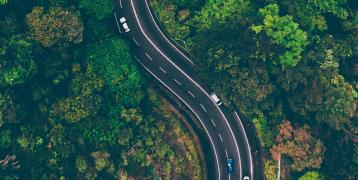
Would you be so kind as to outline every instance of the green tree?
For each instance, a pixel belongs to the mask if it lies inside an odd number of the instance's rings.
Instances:
[[[304,27],[310,31],[318,30],[323,31],[328,29],[327,23],[326,14],[332,14],[342,20],[346,20],[348,16],[348,12],[344,7],[346,6],[347,0],[309,0],[295,1],[286,0],[278,2],[282,4],[288,6],[287,10],[300,25]]]
[[[0,86],[11,86],[25,83],[29,79],[36,73],[36,65],[34,61],[34,57],[32,51],[32,45],[30,41],[25,37],[21,35],[16,35],[6,39],[0,39],[1,44],[0,47]]]
[[[271,129],[270,128],[267,118],[263,116],[262,112],[261,114],[257,115],[259,116],[255,118],[254,117],[253,122],[257,130],[258,136],[263,147],[268,148],[270,148],[274,143],[274,137]]]
[[[4,19],[0,21],[0,34],[6,36],[11,36],[15,34],[20,28],[20,23],[17,18],[16,15],[17,14],[10,13],[12,14],[7,14],[4,18]]]
[[[209,29],[215,24],[219,25],[236,20],[241,16],[248,12],[250,9],[250,1],[248,0],[226,0],[220,1],[214,0],[210,0],[206,2],[206,3],[198,13],[193,19],[193,25],[200,31],[204,31]]]
[[[105,168],[110,164],[109,161],[110,154],[106,152],[102,151],[98,151],[91,153],[92,158],[93,157],[95,165],[96,170],[99,171],[103,170]]]
[[[160,21],[163,22],[164,29],[178,42],[187,47],[188,44],[182,43],[184,42],[188,43],[189,34],[190,34],[189,22],[183,20],[186,18],[181,19],[184,21],[180,22],[176,21],[177,11],[178,11],[178,7],[171,3],[170,3],[166,0],[157,0],[155,1],[150,1]],[[190,11],[185,11],[186,17],[190,14]],[[165,8],[165,11],[161,10]]]
[[[102,89],[104,85],[103,80],[98,77],[94,74],[94,70],[90,64],[87,68],[85,73],[80,72],[75,74],[75,76],[72,80],[70,87],[71,96],[70,96],[55,103],[52,110],[54,114],[63,119],[67,120],[68,123],[75,123],[81,120],[90,116],[95,116],[101,106],[102,97],[98,94]]]
[[[139,113],[137,109],[133,108],[128,109],[122,108],[120,113],[121,117],[121,119],[122,119],[127,122],[133,121],[137,124],[139,124],[143,119],[142,115]]]
[[[11,140],[11,131],[9,130],[4,130],[6,131],[0,130],[0,149],[4,149],[8,148],[11,144],[12,143]]]
[[[25,112],[22,112],[19,105],[15,102],[13,97],[11,94],[7,93],[1,94],[0,92],[0,127],[4,124],[8,124],[17,123],[22,119]]]
[[[83,24],[80,18],[78,11],[73,11],[67,10],[61,7],[52,7],[46,12],[43,7],[36,7],[32,9],[32,12],[26,15],[26,22],[30,29],[30,33],[34,39],[40,42],[43,46],[47,47],[51,47],[55,45],[60,45],[60,47],[70,42],[75,43],[81,43],[83,36]]]
[[[128,47],[124,41],[116,37],[105,39],[100,43],[90,44],[87,49],[87,57],[89,61],[93,65],[96,72],[104,78],[106,84],[109,88],[111,92],[115,93],[115,99],[121,104],[129,106],[134,106],[138,104],[142,99],[144,95],[142,89],[143,84],[143,80],[129,53]]]
[[[194,9],[199,7],[206,1],[204,0],[169,0],[169,2],[176,5],[180,8],[185,8]]]
[[[0,5],[6,5],[8,2],[8,0],[0,0]]]
[[[109,0],[79,0],[79,4],[80,8],[82,8],[86,10],[89,14],[93,14],[96,18],[96,19],[101,20],[111,15],[113,11],[114,5],[113,6],[113,1]]]
[[[265,163],[265,168],[264,173],[267,180],[277,180],[277,176],[278,166],[273,160],[267,160]]]
[[[351,123],[350,120],[353,116],[356,111],[357,107],[357,101],[358,95],[351,85],[345,81],[345,79],[341,76],[337,76],[330,80],[331,88],[327,89],[323,96],[322,106],[318,110],[315,118],[319,121],[327,123],[330,126],[338,130],[344,129],[346,125]]]
[[[85,158],[81,156],[78,156],[76,160],[76,168],[79,172],[83,173],[86,171],[88,164],[87,166],[87,162]]]
[[[280,64],[284,67],[291,67],[295,66],[299,62],[301,58],[301,54],[304,50],[305,46],[308,44],[307,39],[307,33],[299,29],[298,24],[293,21],[291,17],[287,15],[285,16],[279,16],[279,6],[276,4],[271,4],[259,10],[259,14],[262,19],[262,25],[252,25],[250,28],[258,34],[261,32],[265,32],[266,35],[271,39],[274,44],[284,47],[287,51],[282,55],[279,56],[279,60]]]
[[[353,160],[355,164],[358,164],[358,146],[355,146],[354,149]]]
[[[317,79],[311,80],[306,88],[302,91],[298,92],[294,91],[293,94],[289,100],[289,105],[293,111],[299,114],[307,117],[309,113],[314,113],[317,121],[326,123],[333,128],[337,130],[341,130],[347,128],[347,126],[351,124],[351,120],[357,107],[356,104],[357,97],[357,93],[351,85],[345,81],[343,77],[339,75],[332,77],[332,79],[327,79],[327,77],[322,76]]]
[[[317,172],[315,171],[309,171],[307,172],[302,176],[298,178],[300,179],[298,180],[321,180],[325,179]]]

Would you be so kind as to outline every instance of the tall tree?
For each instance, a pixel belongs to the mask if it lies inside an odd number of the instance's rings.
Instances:
[[[227,22],[234,21],[249,11],[251,7],[249,6],[251,1],[247,0],[225,0],[221,1],[211,0],[206,2],[206,3],[198,13],[193,19],[193,26],[195,26],[197,30],[202,31],[204,31],[210,29],[213,25],[218,24],[216,25],[221,25]]]
[[[321,180],[325,179],[317,172],[315,171],[309,171],[307,172],[302,176],[298,178],[300,179],[298,180]]]
[[[285,16],[279,16],[279,6],[276,4],[271,4],[259,10],[259,14],[263,22],[259,25],[254,25],[250,28],[257,33],[263,32],[271,39],[274,44],[284,47],[286,50],[285,54],[279,56],[279,60],[280,64],[284,67],[290,67],[295,66],[299,62],[301,58],[301,54],[308,43],[307,40],[307,34],[299,28],[298,24],[293,21],[291,17],[287,15]]]
[[[297,171],[301,171],[307,168],[319,168],[322,162],[325,149],[323,143],[318,139],[312,137],[308,131],[308,126],[301,128],[294,129],[294,128],[289,121],[284,121],[279,128],[279,135],[277,136],[276,143],[270,150],[272,155],[275,160],[279,160],[280,155],[287,155],[292,161],[291,168]]]
[[[87,68],[85,73],[81,72],[77,72],[72,80],[70,88],[70,96],[55,103],[53,106],[52,112],[58,117],[66,120],[70,123],[74,123],[86,118],[92,116],[96,115],[98,111],[101,106],[102,97],[98,94],[102,89],[104,85],[103,80],[95,75],[93,67],[92,69],[91,64]]]
[[[89,14],[93,14],[97,20],[101,20],[111,15],[113,11],[113,6],[114,8],[113,2],[110,0],[79,0],[79,4],[80,8],[84,8]]]
[[[30,29],[30,33],[34,39],[40,42],[43,46],[47,47],[51,47],[55,45],[65,45],[70,42],[74,43],[78,43],[82,41],[83,35],[83,24],[80,18],[79,11],[74,11],[68,10],[61,7],[52,7],[47,11],[45,11],[44,7],[34,7],[30,13],[26,15],[26,22]]]
[[[115,93],[115,99],[121,104],[129,106],[134,106],[138,104],[143,97],[143,90],[142,92],[143,81],[137,68],[133,62],[132,57],[129,53],[128,45],[122,40],[117,38],[112,37],[107,39],[102,40],[96,44],[89,44],[87,51],[87,57],[89,62],[93,64],[96,71],[99,75],[103,77],[105,81],[111,92]]]
[[[25,36],[21,35],[15,35],[8,39],[4,39],[0,38],[0,44],[1,42],[0,49],[0,87],[17,85],[25,83],[29,79],[36,73],[36,65],[34,61],[34,58],[32,50],[32,43]]]
[[[344,7],[346,6],[347,0],[306,0],[296,1],[288,0],[278,1],[283,7],[287,6],[287,10],[300,25],[304,27],[309,31],[316,31],[314,30],[324,31],[328,29],[327,22],[327,14],[331,14],[338,18],[342,20],[346,20],[348,16],[348,12]]]

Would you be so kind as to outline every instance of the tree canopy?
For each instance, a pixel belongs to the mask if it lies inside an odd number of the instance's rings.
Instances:
[[[290,67],[295,66],[299,62],[301,58],[301,54],[307,44],[308,44],[307,39],[307,34],[299,28],[298,24],[294,22],[290,16],[279,16],[279,6],[276,4],[271,4],[259,10],[259,15],[263,18],[262,25],[254,25],[250,28],[257,33],[263,32],[272,40],[274,44],[280,45],[286,49],[286,52],[282,55],[279,56],[279,63],[285,67]]]
[[[79,12],[68,10],[64,8],[60,7],[51,7],[46,11],[44,7],[34,7],[31,13],[27,14],[26,19],[28,25],[30,29],[30,33],[34,39],[40,42],[43,46],[47,47],[51,47],[55,45],[61,44],[72,43],[78,43],[82,41],[83,37],[83,24],[79,16]]]

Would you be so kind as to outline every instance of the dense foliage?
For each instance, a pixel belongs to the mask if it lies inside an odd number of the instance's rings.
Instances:
[[[357,112],[358,66],[358,7],[356,2],[351,0],[277,0],[207,0],[195,7],[182,5],[170,0],[152,0],[151,4],[167,32],[190,52],[194,59],[202,78],[207,81],[225,103],[234,107],[251,119],[257,128],[257,132],[265,151],[265,172],[267,179],[277,179],[277,160],[280,155],[282,159],[282,175],[288,179],[358,179],[358,165],[356,160],[358,136]]]
[[[4,1],[0,2],[0,151],[0,179],[149,179],[202,179],[202,172],[198,149],[189,133],[173,112],[164,105],[162,100],[144,79],[130,53],[130,46],[123,37],[119,36],[112,15],[114,7],[111,1],[80,0],[76,1],[60,0]]]

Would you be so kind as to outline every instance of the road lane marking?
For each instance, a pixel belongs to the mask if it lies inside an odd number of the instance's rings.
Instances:
[[[215,128],[216,126],[216,125],[213,120],[212,118],[211,121],[214,126]]]
[[[219,137],[221,141],[222,143],[223,141],[221,134],[219,132]]]
[[[155,25],[155,26],[160,33],[170,45],[174,48],[187,60],[192,64],[194,64],[193,61],[192,61],[184,54],[175,46],[170,42],[170,40],[166,37],[157,24],[158,23],[154,23]],[[150,10],[147,0],[146,1],[146,6],[148,10],[152,20],[154,21],[152,22],[156,22]],[[182,47],[184,50],[186,49]],[[180,46],[179,43],[178,45]]]
[[[169,62],[182,73],[183,73],[183,75],[189,79],[212,101],[224,120],[226,124],[229,129],[231,135],[234,141],[236,149],[237,154],[239,158],[239,162],[241,163],[240,150],[239,151],[237,140],[229,123],[226,117],[218,106],[211,98],[209,94],[195,81],[191,78],[171,60],[169,59],[167,55],[164,54],[148,36],[144,30],[138,17],[138,15],[134,6],[133,0],[131,0],[131,7],[138,25],[140,29],[145,37],[158,52]],[[220,180],[221,178],[220,166],[218,162],[220,160],[216,159],[217,165],[218,171],[217,169],[218,175],[218,179]],[[240,179],[242,179],[242,173],[240,173]],[[149,5],[147,4],[146,4],[147,6]],[[242,172],[241,169],[240,172]]]
[[[225,121],[226,124],[229,129],[231,135],[234,141],[237,154],[239,158],[239,162],[241,162],[240,152],[236,138],[230,125],[226,117],[223,113],[219,107],[210,96],[202,87],[180,68],[171,60],[170,60],[168,56],[161,51],[148,36],[144,30],[138,17],[138,15],[134,6],[133,0],[131,0],[131,7],[138,25],[141,31],[145,37],[154,48],[170,63],[176,68],[186,77],[189,79],[212,101],[222,117]],[[220,170],[218,168],[219,176],[218,180],[219,179],[221,178],[220,174]],[[242,179],[242,173],[240,173],[240,179]],[[147,0],[146,3],[146,4],[148,8]],[[218,163],[218,159],[216,159],[217,161]],[[241,169],[240,172],[242,172]]]
[[[228,158],[228,154],[226,149],[225,148],[225,153],[227,158]]]
[[[200,104],[201,108],[206,112],[207,112],[205,108],[202,104]]]
[[[194,94],[190,91],[188,89],[188,93],[194,98],[195,98]]]
[[[135,56],[134,56],[136,60],[140,63],[141,63],[139,59]]]
[[[167,73],[163,68],[159,66],[159,69],[166,74]]]
[[[167,85],[153,73],[136,58],[141,65],[143,67],[153,76],[161,83],[167,88],[177,97],[189,108],[198,119],[204,128],[204,129],[208,136],[212,147],[213,147],[216,163],[217,166],[216,166],[218,174],[219,180],[221,179],[221,174],[217,151],[211,136],[205,125],[202,120],[201,120],[199,116],[186,101],[185,101],[176,93]],[[132,0],[131,1],[131,3],[133,3]]]
[[[145,37],[154,48],[170,63],[176,68],[187,78],[199,88],[214,104],[220,114],[224,120],[226,124],[226,125],[229,129],[231,136],[232,137],[234,141],[237,154],[238,158],[239,156],[239,161],[241,164],[240,149],[239,151],[237,140],[229,123],[226,117],[223,113],[219,107],[205,90],[195,81],[172,61],[169,57],[160,50],[149,37],[144,30],[139,19],[138,15],[134,6],[133,0],[131,0],[131,7],[135,17],[137,23],[141,31]],[[221,179],[220,170],[218,167],[218,179]],[[242,179],[242,173],[240,173],[240,179]],[[242,172],[241,169],[241,165],[240,168],[240,172]],[[218,163],[218,159],[216,159],[217,161]]]
[[[174,78],[173,80],[177,83],[177,84],[182,85],[179,81]]]
[[[121,35],[122,31],[121,32],[120,28],[117,17],[116,13],[115,12],[113,13],[114,15],[117,26],[118,29]]]
[[[253,165],[251,150],[250,146],[245,130],[240,118],[235,109],[234,112],[237,117],[239,121],[239,123],[242,129],[243,129],[245,140],[247,143],[248,150],[249,154],[250,168],[250,174],[252,179],[254,178]]]
[[[145,51],[145,55],[152,61],[152,59]]]
[[[138,47],[139,45],[139,44],[135,38],[136,37],[132,37],[133,40]]]

